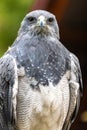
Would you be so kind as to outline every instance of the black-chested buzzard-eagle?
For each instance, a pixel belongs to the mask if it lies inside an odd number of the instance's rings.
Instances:
[[[56,19],[54,15],[46,11],[42,10],[37,10],[31,12],[25,16],[22,22],[16,39],[13,44],[1,58],[0,61],[0,130],[69,130],[72,122],[73,122],[77,114],[79,106],[80,100],[80,96],[82,92],[82,81],[80,67],[79,62],[76,56],[66,49],[59,40],[59,28]]]

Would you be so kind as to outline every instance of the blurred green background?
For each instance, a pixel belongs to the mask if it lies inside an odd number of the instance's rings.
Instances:
[[[19,28],[21,21],[26,13],[28,12],[31,5],[33,1],[34,0],[0,0],[0,55],[1,57],[3,53],[7,50],[8,46],[10,46],[13,42],[15,39],[17,35],[17,32]]]

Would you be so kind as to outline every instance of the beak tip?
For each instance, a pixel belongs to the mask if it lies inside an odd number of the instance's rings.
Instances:
[[[44,24],[41,20],[40,25],[42,28],[44,25]]]

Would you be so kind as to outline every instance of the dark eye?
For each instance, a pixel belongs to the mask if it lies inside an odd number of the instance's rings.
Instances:
[[[50,22],[50,23],[54,21],[54,18],[50,17],[49,19],[48,17],[48,22]]]
[[[31,17],[28,18],[28,21],[32,22],[36,20],[36,18],[31,16]]]

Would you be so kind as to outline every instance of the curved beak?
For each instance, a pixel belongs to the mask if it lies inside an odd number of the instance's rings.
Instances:
[[[41,16],[38,17],[37,22],[37,26],[41,27],[42,29],[45,25],[46,27],[46,21],[45,17],[41,15]]]

